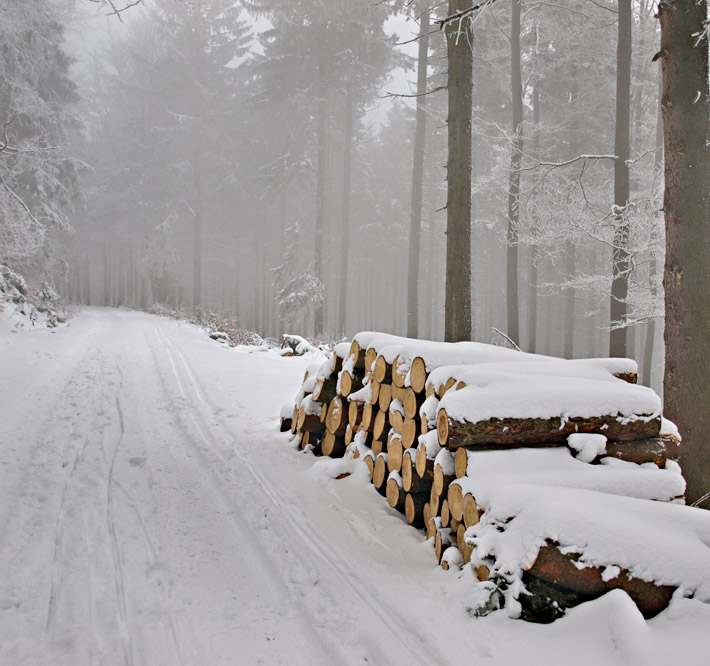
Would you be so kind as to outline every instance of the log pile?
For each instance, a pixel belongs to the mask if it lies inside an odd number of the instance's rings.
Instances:
[[[550,483],[598,490],[613,477],[611,466],[597,463],[618,458],[620,465],[655,463],[655,472],[677,457],[677,440],[661,435],[660,399],[649,389],[636,385],[636,363],[627,359],[597,359],[566,361],[478,343],[432,343],[365,331],[355,336],[351,344],[341,343],[323,365],[309,367],[294,405],[283,409],[280,430],[293,432],[301,448],[323,456],[360,458],[366,463],[374,488],[413,526],[425,530],[441,566],[446,570],[472,563],[480,582],[496,574],[489,557],[477,557],[475,539],[465,537],[468,530],[478,524],[487,509],[487,498],[475,496],[481,485],[477,467],[491,453],[535,448],[533,453],[543,459],[546,451],[565,451],[565,458],[589,470],[581,474],[577,467],[559,471],[551,482],[542,472],[525,483]],[[575,577],[570,557],[548,543],[525,575],[528,586],[544,603],[532,604],[528,619],[545,620],[551,606],[559,607],[553,573],[562,571],[566,575],[564,588],[568,606],[608,589],[596,572]],[[649,615],[659,611],[670,599],[667,588],[633,582],[624,585],[634,590],[637,606]],[[650,500],[682,500],[682,485],[661,483]],[[613,494],[639,496],[635,485],[622,480],[613,480]],[[500,484],[521,480],[512,474],[495,476]]]

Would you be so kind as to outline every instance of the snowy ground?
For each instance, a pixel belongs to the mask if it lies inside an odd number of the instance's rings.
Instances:
[[[710,605],[679,599],[658,617],[646,623],[625,594],[618,591],[573,610],[552,625],[540,626],[509,619],[501,612],[477,620],[466,613],[469,585],[464,574],[442,571],[435,562],[432,546],[395,514],[369,484],[362,464],[348,479],[334,480],[341,463],[297,453],[277,430],[279,408],[295,395],[310,358],[282,358],[274,353],[226,349],[190,325],[126,310],[86,308],[65,328],[18,331],[0,314],[0,666],[60,665],[204,666],[266,664],[481,665],[707,665],[710,652]]]

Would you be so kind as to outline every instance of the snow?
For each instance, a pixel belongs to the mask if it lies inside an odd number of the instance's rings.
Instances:
[[[239,664],[419,664],[512,666],[666,664],[704,665],[710,652],[710,605],[679,597],[658,617],[646,622],[623,592],[616,591],[573,610],[550,626],[533,625],[509,619],[504,611],[477,620],[467,612],[476,580],[469,567],[445,572],[436,563],[431,542],[405,522],[370,485],[365,465],[358,460],[324,460],[299,452],[288,433],[278,433],[278,415],[302,381],[306,367],[323,356],[283,358],[273,350],[230,349],[211,340],[195,326],[126,310],[86,308],[65,327],[18,331],[0,317],[0,664],[70,666],[130,664],[137,666],[215,666]],[[687,566],[671,531],[661,539],[669,565]],[[676,528],[684,533],[705,534],[695,517]],[[568,521],[564,506],[553,505],[548,510]],[[664,510],[688,507],[654,504]],[[658,516],[644,526],[650,533]]]
[[[586,418],[608,415],[630,420],[655,418],[661,415],[661,400],[652,389],[615,378],[603,369],[598,369],[603,375],[599,377],[547,373],[546,364],[541,365],[540,374],[518,373],[518,364],[492,364],[471,367],[462,378],[467,387],[454,391],[447,391],[439,404],[439,410],[445,409],[450,419],[475,423],[495,418],[537,418],[541,419],[581,417]],[[549,363],[553,368],[559,364]]]
[[[516,579],[533,564],[539,549],[548,540],[558,543],[563,553],[584,553],[578,560],[583,566],[618,567],[628,570],[632,577],[680,588],[683,596],[693,595],[703,602],[710,603],[710,512],[672,503],[652,502],[634,497],[621,497],[579,488],[559,487],[505,483],[490,488],[485,503],[486,510],[478,524],[466,531],[466,542],[475,543],[477,558],[492,557],[495,561],[494,570]]]
[[[527,485],[581,488],[607,494],[631,496],[651,500],[668,501],[683,495],[685,488],[684,480],[675,467],[660,469],[654,465],[648,467],[612,458],[602,458],[602,465],[591,465],[574,458],[566,447],[540,449],[526,448],[496,451],[470,451],[468,457],[467,476],[453,482],[461,485],[464,492],[472,492],[479,507],[484,509],[492,505],[496,489],[504,485],[522,484]]]
[[[428,377],[427,386],[432,385],[436,387],[451,378],[468,383],[474,383],[482,372],[491,371],[504,372],[517,375],[525,374],[606,380],[613,381],[624,381],[614,377],[614,374],[632,374],[638,371],[637,363],[633,359],[619,358],[581,359],[566,360],[538,355],[526,354],[521,359],[500,357],[499,361],[491,361],[491,353],[484,349],[488,353],[477,356],[475,360],[463,365],[442,365],[433,370]]]
[[[590,463],[596,458],[606,453],[606,446],[607,440],[605,436],[600,434],[575,433],[568,436],[567,441],[570,448],[577,452],[576,458],[582,462]]]

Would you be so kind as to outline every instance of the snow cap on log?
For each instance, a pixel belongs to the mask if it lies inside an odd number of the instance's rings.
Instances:
[[[536,374],[513,372],[504,363],[471,368],[466,374],[466,387],[460,390],[447,392],[439,403],[437,419],[440,444],[451,447],[489,443],[525,443],[565,441],[568,434],[584,427],[585,432],[600,430],[611,439],[634,439],[657,436],[660,425],[661,400],[653,391],[646,387],[627,383],[608,374],[604,378],[571,376],[567,374]],[[490,421],[491,428],[471,428],[469,424],[478,424]],[[537,420],[544,423],[537,429],[533,423],[522,421]],[[587,424],[579,424],[579,419],[589,419]]]
[[[672,503],[650,502],[630,497],[623,497],[574,488],[505,484],[491,489],[488,506],[479,523],[466,530],[465,541],[474,547],[476,558],[490,557],[494,562],[492,574],[504,575],[509,582],[520,581],[524,570],[532,569],[542,545],[551,542],[557,543],[562,553],[578,553],[579,566],[600,567],[606,570],[604,579],[611,579],[623,569],[632,577],[662,585],[680,588],[686,596],[693,595],[702,602],[710,603],[710,512]]]

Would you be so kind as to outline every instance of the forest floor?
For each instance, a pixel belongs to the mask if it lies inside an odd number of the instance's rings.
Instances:
[[[86,308],[59,329],[16,330],[13,320],[0,313],[0,666],[49,665],[211,666],[264,664],[477,665],[706,665],[710,648],[710,605],[680,598],[656,618],[646,622],[623,592],[618,591],[576,608],[551,625],[535,625],[511,619],[499,611],[479,620],[467,614],[468,573],[441,571],[423,534],[407,525],[369,485],[364,465],[358,464],[349,478],[334,480],[344,463],[298,453],[278,430],[280,406],[292,399],[312,358],[282,358],[276,352],[224,347],[192,325],[123,309]]]

